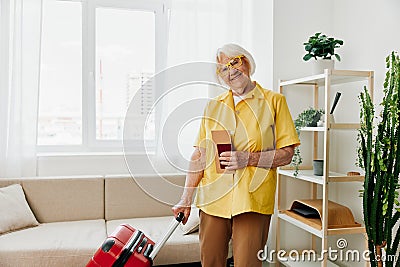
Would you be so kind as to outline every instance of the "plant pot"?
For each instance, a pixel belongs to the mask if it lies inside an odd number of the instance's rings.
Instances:
[[[323,175],[323,167],[324,161],[322,160],[313,160],[313,171],[314,175],[321,176]]]
[[[318,60],[313,60],[312,67],[312,73],[313,75],[320,74],[324,73],[324,70],[327,69],[334,69],[334,65],[335,61],[331,59],[320,59]]]
[[[307,127],[317,127],[317,124],[321,117],[321,115],[319,112],[318,114],[314,114],[316,115],[314,116],[312,121],[308,124],[307,123]]]

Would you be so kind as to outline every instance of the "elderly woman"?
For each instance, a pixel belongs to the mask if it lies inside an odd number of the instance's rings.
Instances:
[[[225,266],[228,253],[228,243],[232,238],[233,254],[235,267],[261,266],[262,262],[257,257],[257,252],[263,249],[267,241],[271,216],[274,210],[274,204],[276,184],[276,168],[290,163],[294,152],[294,147],[300,143],[284,96],[262,87],[249,77],[255,72],[255,62],[249,52],[236,44],[227,44],[217,50],[217,76],[231,89],[207,103],[186,179],[185,188],[180,202],[173,207],[174,214],[181,212],[185,214],[184,224],[190,214],[193,195],[197,187],[196,204],[200,210],[200,230],[199,234],[202,266],[207,267]],[[226,130],[231,137],[232,151],[221,152],[216,160],[215,145],[212,141],[212,133],[216,130]],[[222,165],[225,169],[225,173],[219,173],[217,168]]]

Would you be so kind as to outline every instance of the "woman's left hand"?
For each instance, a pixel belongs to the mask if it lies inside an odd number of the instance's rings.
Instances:
[[[221,153],[219,159],[221,164],[226,166],[225,170],[234,170],[241,169],[247,166],[249,161],[250,152],[244,151],[227,151]]]

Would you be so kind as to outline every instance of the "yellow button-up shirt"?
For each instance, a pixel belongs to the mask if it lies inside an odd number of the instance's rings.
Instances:
[[[263,214],[272,214],[274,210],[274,204],[276,184],[276,168],[264,168],[249,166],[242,169],[236,170],[234,174],[216,173],[215,159],[217,155],[215,145],[212,141],[211,130],[226,130],[230,133],[234,151],[242,151],[257,152],[282,148],[287,146],[300,144],[293,122],[292,118],[283,95],[264,89],[257,83],[254,89],[250,92],[235,106],[231,90],[210,101],[207,105],[202,119],[198,136],[194,146],[206,148],[206,164],[203,177],[200,182],[196,197],[196,205],[207,214],[227,218],[246,212],[255,212]]]

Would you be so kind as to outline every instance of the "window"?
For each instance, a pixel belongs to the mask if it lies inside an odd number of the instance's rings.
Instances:
[[[140,87],[141,89],[142,101],[150,97],[150,105],[152,102],[152,94],[151,87],[141,88],[145,83],[145,82],[155,74],[155,17],[154,12],[108,8],[96,8],[96,15],[96,114],[96,140],[117,140],[122,138],[122,126],[125,114],[133,95],[137,92]],[[143,116],[143,110],[141,110],[141,114],[137,114]],[[137,103],[143,106],[144,103]]]
[[[38,130],[38,145],[78,145],[82,144],[82,8],[80,3],[76,2],[68,2],[49,0],[43,1],[43,13],[40,82]]]
[[[38,152],[81,151],[121,151],[124,119],[126,111],[134,95],[139,93],[140,101],[136,105],[140,108],[135,119],[144,121],[153,101],[154,93],[151,84],[145,82],[165,66],[166,42],[166,15],[164,3],[159,0],[132,1],[128,0],[89,0],[85,1],[69,0],[44,0],[40,92],[39,107]],[[147,139],[155,139],[154,126],[148,125],[153,131],[146,135]],[[143,134],[137,133],[137,140],[143,139]],[[154,118],[150,122],[154,125]]]

